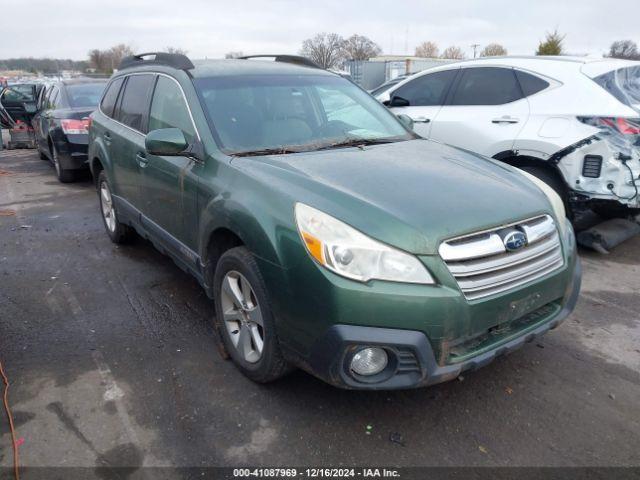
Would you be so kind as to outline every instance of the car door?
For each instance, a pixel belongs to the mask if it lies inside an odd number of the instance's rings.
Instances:
[[[393,91],[388,105],[395,114],[406,114],[414,121],[414,130],[423,137],[430,138],[432,122],[441,108],[448,92],[455,79],[460,67],[419,76],[403,84]]]
[[[45,103],[43,112],[40,116],[39,126],[42,136],[41,140],[42,144],[42,149],[46,151],[50,154],[49,138],[51,133],[51,130],[55,122],[54,113],[60,94],[59,86],[54,85],[51,89]]]
[[[157,74],[149,73],[142,74],[131,74],[127,76],[119,96],[113,115],[114,120],[112,128],[104,132],[106,142],[110,144],[110,155],[112,166],[114,189],[119,200],[124,200],[121,208],[128,208],[130,215],[142,211],[142,196],[140,190],[140,173],[146,166],[145,139],[150,99]]]
[[[529,117],[529,104],[522,91],[512,68],[504,67],[470,67],[462,69],[452,91],[434,119],[431,131],[432,139],[470,150],[488,156],[511,150],[515,140]]]
[[[48,96],[52,88],[53,87],[47,87],[42,90],[38,98],[37,106],[37,110],[32,120],[32,125],[36,139],[37,145],[39,150],[44,151],[47,145],[42,127],[43,122],[43,118],[47,111],[47,106]]]
[[[150,228],[159,228],[168,235],[168,247],[178,249],[177,254],[190,254],[182,246],[186,246],[192,251],[196,250],[197,214],[197,179],[203,163],[185,156],[157,156],[146,153],[146,165],[141,170],[141,182],[143,221],[151,222]],[[167,128],[180,128],[189,144],[199,140],[186,99],[178,82],[169,76],[159,74],[152,98],[148,126],[149,131]]]
[[[114,119],[116,105],[119,99],[125,79],[125,77],[119,77],[112,80],[107,86],[98,108],[101,113],[109,118]],[[96,138],[102,138],[102,146],[108,159],[112,159],[112,144],[114,136],[109,128],[117,125],[115,121],[106,124],[95,130]],[[112,189],[116,186],[112,184]],[[115,179],[111,180],[115,183]]]

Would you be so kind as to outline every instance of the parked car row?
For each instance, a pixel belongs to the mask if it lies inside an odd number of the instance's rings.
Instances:
[[[418,73],[377,93],[377,98],[394,112],[408,115],[415,123],[415,129],[421,136],[473,151],[527,171],[547,183],[561,196],[570,214],[582,204],[604,215],[635,214],[640,212],[640,82],[640,62],[610,59],[559,57],[507,57],[475,60],[450,64]]]
[[[56,174],[59,180],[65,183],[75,180],[77,172],[88,169],[87,153],[89,116],[96,108],[104,90],[106,79],[78,79],[60,81],[42,90],[38,98],[36,106],[36,112],[31,121],[35,133],[37,147],[41,159],[50,161],[55,168]]]
[[[216,304],[212,323],[230,357],[244,374],[257,382],[275,381],[295,365],[338,387],[368,389],[407,388],[438,383],[485,364],[558,326],[574,309],[580,286],[580,268],[572,229],[561,197],[543,181],[504,162],[428,139],[418,116],[437,115],[411,110],[429,106],[412,103],[425,94],[441,113],[460,71],[445,72],[450,86],[418,92],[409,78],[396,87],[410,104],[398,106],[399,94],[389,98],[392,109],[403,108],[399,117],[349,80],[291,56],[275,57],[275,61],[245,58],[192,63],[185,55],[159,53],[127,57],[109,82],[95,112],[88,121],[88,161],[95,180],[106,232],[114,243],[126,242],[136,231],[195,277]],[[525,113],[485,111],[472,114],[479,129],[513,128],[513,122],[492,122],[509,114],[525,121]],[[525,98],[519,82],[511,93]],[[41,134],[41,151],[46,154],[46,135]]]

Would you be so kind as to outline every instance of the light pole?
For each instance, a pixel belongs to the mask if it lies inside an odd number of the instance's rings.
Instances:
[[[475,60],[477,53],[477,48],[481,45],[479,44],[472,44],[471,47],[473,50],[473,57]]]

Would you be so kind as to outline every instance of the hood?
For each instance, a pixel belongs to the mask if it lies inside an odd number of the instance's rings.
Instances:
[[[455,236],[473,232],[528,218],[544,212],[551,212],[551,205],[541,190],[512,167],[498,163],[485,157],[428,140],[414,140],[382,145],[273,156],[233,159],[234,164],[242,163],[256,176],[261,172],[278,177],[277,181],[269,180],[274,188],[282,189],[293,197],[294,201],[301,201],[326,212],[379,240],[417,254],[435,254],[441,241]]]

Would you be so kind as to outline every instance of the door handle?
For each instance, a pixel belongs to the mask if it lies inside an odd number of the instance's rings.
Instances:
[[[491,123],[498,124],[505,123],[510,124],[514,124],[519,122],[519,119],[517,118],[512,117],[508,116],[502,116],[504,117],[494,118]]]
[[[139,166],[143,168],[145,168],[146,167],[148,163],[148,159],[146,157],[144,153],[140,152],[139,151],[136,155],[136,160]]]
[[[430,123],[431,120],[428,118],[424,116],[420,116],[413,118],[413,120],[416,123]]]

